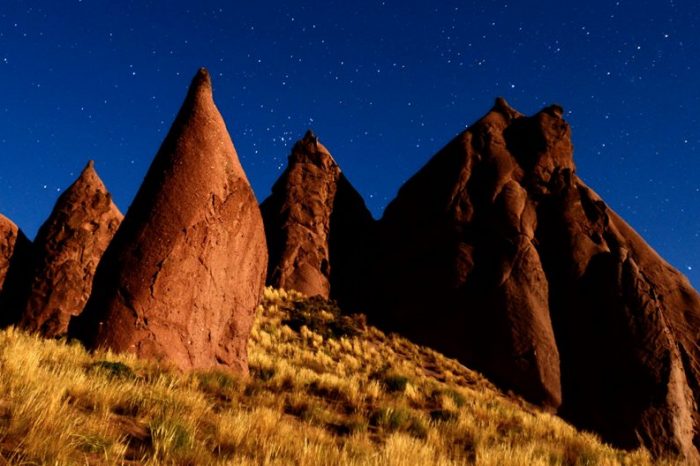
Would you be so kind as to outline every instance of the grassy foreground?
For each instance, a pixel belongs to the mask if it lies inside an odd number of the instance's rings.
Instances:
[[[43,340],[12,329],[0,333],[0,464],[123,464],[408,465],[478,464],[483,465],[644,465],[653,463],[646,451],[624,452],[605,446],[592,435],[579,432],[552,415],[536,411],[517,399],[505,397],[480,375],[435,352],[366,325],[361,318],[340,317],[332,304],[269,288],[260,308],[249,346],[251,377],[242,379],[220,371],[184,373],[127,356],[103,352],[90,355],[77,344]]]

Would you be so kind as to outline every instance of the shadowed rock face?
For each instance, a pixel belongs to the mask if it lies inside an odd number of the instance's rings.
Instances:
[[[267,254],[263,225],[257,202],[240,163],[224,122],[213,101],[209,75],[203,68],[194,78],[187,97],[170,131],[154,160],[138,193],[98,268],[94,282],[94,290],[83,314],[71,322],[69,334],[79,338],[90,348],[104,347],[134,353],[139,356],[169,361],[182,368],[200,368],[223,366],[243,373],[247,373],[247,343],[254,315],[264,284]]]
[[[18,227],[11,221],[0,214],[0,329],[18,323],[21,316],[21,307],[27,295],[31,276],[32,258],[32,247],[31,243]]]
[[[111,196],[98,176],[91,160],[85,168],[78,179],[60,196],[50,216],[40,229],[34,242],[35,256],[34,276],[29,297],[25,307],[20,326],[30,331],[41,333],[44,337],[56,337],[64,335],[67,331],[70,318],[81,313],[92,289],[92,280],[99,261],[115,233],[123,217],[112,201]]]
[[[487,375],[503,387],[515,390],[532,401],[560,413],[575,424],[599,432],[605,440],[624,447],[648,446],[654,453],[673,452],[697,462],[700,355],[700,300],[685,278],[665,262],[575,175],[569,127],[557,106],[548,107],[532,117],[524,117],[499,99],[491,112],[453,140],[403,186],[381,220],[370,317],[381,324],[438,349]]]
[[[261,204],[270,254],[270,260],[268,268],[268,284],[280,288],[293,289],[310,296],[319,295],[325,298],[334,297],[347,307],[352,307],[353,282],[363,278],[361,270],[365,266],[361,258],[364,254],[363,245],[374,222],[361,197],[349,183],[328,151],[310,130],[304,138],[296,143],[289,158],[288,167],[272,188],[272,194]]]

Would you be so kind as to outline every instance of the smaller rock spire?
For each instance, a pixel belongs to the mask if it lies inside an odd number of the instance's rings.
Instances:
[[[110,242],[123,218],[95,169],[92,159],[87,164],[76,181],[60,196],[50,216],[40,229],[35,242],[35,260],[30,294],[25,305],[20,326],[30,331],[38,332],[47,337],[57,337],[65,334],[71,317],[80,314],[91,292],[93,275],[100,259]]]

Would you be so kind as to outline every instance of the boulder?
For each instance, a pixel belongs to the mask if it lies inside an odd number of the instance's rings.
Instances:
[[[40,333],[47,338],[65,336],[70,318],[81,313],[91,292],[93,277],[100,259],[115,234],[123,216],[112,201],[111,196],[94,169],[94,163],[90,161],[77,179],[59,198],[50,216],[39,230],[34,242],[35,264],[30,294],[24,309],[20,326],[27,330]]]
[[[210,77],[206,69],[201,69],[194,78],[184,103],[144,180],[118,231],[98,267],[91,296],[82,315],[71,322],[69,334],[80,339],[89,348],[106,348],[172,363],[182,369],[220,367],[247,374],[247,342],[264,285],[267,257],[264,229],[257,201],[240,163],[223,119],[213,101]]]

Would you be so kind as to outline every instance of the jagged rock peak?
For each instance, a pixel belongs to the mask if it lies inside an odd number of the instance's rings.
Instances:
[[[700,349],[697,330],[700,326],[700,295],[575,174],[571,133],[561,106],[548,106],[531,117],[521,116],[500,99],[493,110],[444,147],[400,189],[398,196],[389,204],[379,225],[380,235],[372,281],[376,288],[367,303],[369,317],[382,325],[439,350],[486,374],[496,383],[562,415],[578,427],[597,432],[606,441],[625,448],[647,447],[654,455],[681,455],[691,464],[700,464],[697,448],[700,444]]]
[[[512,119],[523,115],[509,105],[505,98],[501,97],[496,97],[492,111],[500,113],[505,116],[509,119]]]
[[[69,190],[71,189],[75,190],[81,184],[90,185],[95,189],[103,190],[111,199],[111,194],[107,190],[102,180],[98,174],[95,168],[94,160],[89,160],[88,162],[81,172],[75,183],[79,185],[73,185],[67,189]]]
[[[321,165],[328,169],[340,172],[337,163],[333,158],[329,151],[324,145],[320,143],[318,136],[309,128],[302,138],[295,143],[289,158],[289,165],[305,162],[310,162]]]
[[[308,129],[304,136],[303,135],[302,141],[307,142],[313,142],[317,143],[319,140],[318,138],[312,129]]]
[[[193,79],[186,98],[168,134],[162,144],[119,230],[99,266],[95,276],[93,292],[83,314],[71,322],[69,334],[80,339],[90,348],[106,347],[119,352],[128,351],[142,357],[168,361],[183,369],[217,367],[247,373],[247,341],[264,284],[267,253],[263,224],[257,201],[244,172],[223,119],[214,103],[209,76],[205,69],[200,69]]]
[[[109,192],[95,170],[93,161],[89,161],[78,178],[58,199],[52,213],[40,229],[34,243],[35,257],[31,290],[24,309],[20,325],[27,330],[40,333],[47,337],[59,337],[66,333],[70,318],[81,313],[91,291],[95,269],[121,223],[123,216],[114,203]]]

